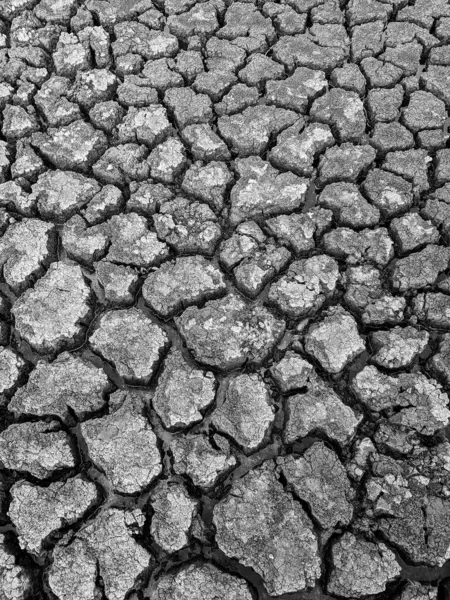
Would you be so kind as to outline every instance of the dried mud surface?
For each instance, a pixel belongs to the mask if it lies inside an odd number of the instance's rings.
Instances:
[[[0,17],[0,600],[434,600],[450,600],[450,118],[450,4],[437,0],[1,0]]]

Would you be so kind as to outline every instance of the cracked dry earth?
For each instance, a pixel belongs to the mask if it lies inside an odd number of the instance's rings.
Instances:
[[[443,0],[0,0],[0,600],[422,600],[450,600],[450,145],[447,126],[450,104],[450,4]]]

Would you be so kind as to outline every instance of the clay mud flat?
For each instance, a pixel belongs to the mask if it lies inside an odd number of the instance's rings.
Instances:
[[[443,0],[0,0],[0,600],[450,600],[450,249],[450,4]]]

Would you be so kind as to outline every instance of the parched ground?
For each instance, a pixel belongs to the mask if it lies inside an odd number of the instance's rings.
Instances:
[[[450,3],[445,0],[0,0],[0,600],[450,600],[450,201]]]

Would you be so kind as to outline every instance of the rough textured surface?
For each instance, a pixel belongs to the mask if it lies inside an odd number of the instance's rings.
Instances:
[[[170,447],[174,458],[174,471],[178,474],[185,474],[189,476],[194,484],[203,488],[210,488],[217,480],[220,475],[229,470],[236,464],[236,460],[230,451],[229,445],[225,439],[215,436],[214,440],[215,444],[214,447],[203,435],[188,435],[184,437],[178,437],[173,440]]]
[[[49,572],[49,587],[58,598],[83,599],[90,598],[101,589],[97,582],[97,572],[101,576],[105,592],[112,600],[121,600],[133,585],[137,577],[143,573],[149,564],[150,555],[133,537],[133,533],[139,533],[143,523],[143,513],[138,509],[123,511],[109,507],[74,535],[69,534],[59,542],[54,551],[54,560]]]
[[[43,361],[38,363],[36,368],[31,374],[27,384],[16,392],[8,407],[13,412],[17,414],[27,414],[39,416],[54,415],[64,419],[70,418],[72,413],[81,419],[104,406],[105,402],[105,393],[110,385],[106,374],[89,362],[65,352],[59,355],[57,359],[49,364]]]
[[[336,261],[325,255],[318,255],[308,259],[298,260],[291,264],[286,274],[270,287],[268,298],[268,302],[290,317],[303,317],[313,315],[334,292],[339,275],[338,265]]]
[[[274,380],[282,392],[289,392],[305,386],[309,381],[313,379],[313,366],[305,360],[298,354],[289,350],[281,360],[273,365],[270,370],[271,375]]]
[[[217,530],[216,539],[219,546],[227,555],[237,557],[243,564],[251,567],[264,577],[269,593],[275,595],[298,591],[314,586],[315,580],[320,574],[317,540],[312,530],[312,523],[299,504],[286,492],[276,478],[274,465],[269,463],[264,464],[239,480],[234,487],[233,494],[216,506],[214,512],[214,523]]]
[[[110,401],[115,406],[110,415],[97,419],[93,419],[81,425],[81,433],[86,443],[89,455],[93,462],[105,473],[115,490],[124,493],[136,493],[148,486],[161,471],[160,455],[157,445],[157,439],[148,421],[143,414],[144,399],[139,396],[119,391],[111,396]]]
[[[259,364],[265,359],[284,332],[285,327],[283,322],[270,314],[267,310],[259,306],[253,307],[236,295],[227,295],[224,299],[210,301],[201,309],[191,307],[185,310],[183,314],[175,320],[182,335],[185,339],[188,347],[193,353],[196,359],[208,365],[217,367],[224,370],[230,370],[240,366],[247,361],[254,364]]]
[[[52,224],[46,223],[37,219],[26,219],[20,222],[11,225],[0,240],[0,262],[3,267],[3,276],[7,284],[16,292],[22,291],[30,281],[32,277],[42,271],[42,265],[49,261],[51,254],[52,246],[51,233],[53,228]]]
[[[424,350],[428,342],[429,336],[427,332],[417,330],[413,327],[406,327],[404,328],[396,327],[388,331],[381,331],[373,332],[370,337],[371,344],[374,351],[372,359],[377,365],[391,369],[395,369],[409,366],[416,356]]]
[[[188,533],[197,510],[197,502],[191,498],[183,486],[175,482],[171,483],[165,481],[158,484],[158,486],[153,490],[151,498],[151,507],[153,511],[151,522],[151,533],[156,542],[168,553],[176,552],[189,544]]]
[[[400,574],[400,567],[396,561],[394,553],[383,544],[375,544],[356,537],[350,533],[346,533],[332,546],[332,558],[334,566],[327,588],[330,593],[350,597],[357,597],[384,592],[388,582]],[[363,577],[354,577],[356,567]]]
[[[152,402],[155,410],[158,414],[166,428],[185,427],[202,419],[202,412],[214,401],[216,386],[216,382],[212,372],[194,368],[185,362],[181,353],[173,349],[166,358]]]
[[[323,368],[330,373],[338,373],[353,359],[365,350],[365,345],[358,331],[356,323],[352,316],[347,312],[341,309],[330,309],[326,317],[321,321],[311,327],[307,334],[305,346],[306,351],[319,361]]]
[[[94,198],[95,195],[100,192],[100,186],[95,179],[87,177],[81,174],[65,170],[56,170],[54,171],[48,171],[39,176],[36,183],[31,187],[32,191],[30,195],[30,202],[37,205],[40,215],[44,218],[53,219],[58,222],[67,220],[81,208]]]
[[[102,317],[95,332],[90,337],[90,343],[93,349],[98,352],[107,360],[111,361],[117,369],[120,375],[129,381],[146,383],[150,380],[154,373],[164,351],[169,345],[169,341],[164,331],[141,312],[135,308],[127,310],[121,310],[105,313]]]
[[[76,522],[93,504],[97,498],[97,488],[93,483],[79,476],[64,482],[55,482],[46,487],[39,487],[24,481],[16,482],[11,491],[12,499],[8,513],[18,532],[20,546],[37,555],[43,550],[42,543],[50,534],[56,531],[66,523],[70,524]]]
[[[207,204],[196,202],[192,202],[180,196],[170,201],[164,203],[159,213],[153,217],[155,227],[158,237],[181,253],[199,253],[208,255],[212,254],[220,238],[221,230],[215,214]]]
[[[316,123],[306,126],[304,130],[299,134],[299,130],[304,126],[302,121],[300,126],[294,126],[288,129],[278,136],[277,144],[271,151],[269,155],[270,160],[274,165],[283,170],[288,169],[299,175],[311,175],[313,172],[313,163],[316,156],[335,143],[331,130],[329,126]]]
[[[2,593],[4,596],[5,600],[19,600],[27,597],[32,594],[33,589],[32,580],[29,572],[17,563],[13,554],[8,547],[6,536],[1,533],[0,540],[0,581],[2,588]]]
[[[332,211],[339,225],[355,228],[369,227],[375,225],[379,222],[380,214],[378,209],[370,205],[360,192],[357,186],[351,183],[332,183],[325,186],[320,195],[319,200],[320,205]]]
[[[307,180],[288,172],[282,173],[257,156],[244,159],[237,159],[236,164],[240,178],[231,191],[230,196],[231,205],[229,218],[232,224],[237,224],[242,221],[258,217],[266,217],[271,215],[290,212],[303,206],[306,198]]]
[[[231,381],[227,388],[224,403],[215,410],[212,417],[212,422],[218,430],[229,435],[236,443],[243,447],[246,452],[253,450],[262,442],[273,419],[273,410],[269,393],[267,386],[255,375],[240,375]]]
[[[446,441],[430,449],[419,446],[413,449],[403,449],[404,454],[410,454],[409,458],[392,459],[382,454],[374,454],[370,462],[371,474],[366,483],[367,498],[366,503],[367,509],[380,516],[376,526],[390,542],[401,548],[412,562],[440,566],[447,561],[449,533],[447,522],[448,506],[440,491],[440,486],[445,485],[448,477],[445,465],[449,455],[450,447]]]
[[[168,257],[168,249],[166,244],[159,242],[154,232],[149,232],[146,219],[133,213],[125,215],[114,215],[108,222],[108,231],[111,244],[106,258],[110,261],[138,267],[148,268],[157,265]]]
[[[450,147],[450,10],[447,0],[0,0],[0,600],[266,600],[272,598],[313,600],[444,600],[450,596]]]
[[[348,308],[357,314],[364,325],[398,324],[403,320],[406,306],[406,301],[404,297],[391,295],[389,287],[383,281],[382,274],[376,267],[366,264],[349,267],[346,272],[346,292],[344,296],[344,302]]]
[[[34,288],[26,291],[13,306],[12,311],[14,315],[18,334],[37,350],[43,352],[54,352],[60,350],[66,346],[72,346],[79,341],[83,333],[83,324],[91,313],[89,302],[91,292],[85,281],[81,269],[78,265],[56,262],[51,265],[44,277],[37,282]]]
[[[164,317],[170,316],[182,309],[194,304],[198,304],[224,294],[226,289],[222,273],[201,255],[192,257],[181,257],[173,263],[166,263],[147,277],[142,290],[143,295],[148,305],[159,314]]]
[[[411,429],[426,435],[431,435],[447,425],[450,415],[448,408],[448,396],[443,391],[441,386],[436,380],[430,379],[419,373],[401,373],[396,377],[386,375],[373,366],[367,366],[354,377],[351,386],[357,398],[373,412],[382,412],[387,415],[391,425],[400,426],[403,430]],[[397,408],[395,413],[389,414],[393,407]]]
[[[449,249],[445,247],[430,244],[420,251],[412,253],[406,257],[398,260],[395,264],[392,273],[392,287],[399,292],[404,292],[408,290],[421,289],[435,282],[439,274],[446,270],[448,266],[450,257]]]
[[[105,300],[114,305],[125,306],[130,305],[134,303],[134,296],[139,284],[139,277],[135,270],[131,267],[112,263],[108,261],[103,260],[94,264],[97,279],[105,295]]]
[[[230,600],[251,600],[251,594],[248,585],[241,579],[232,575],[222,572],[212,564],[207,563],[199,566],[192,565],[186,568],[175,575],[167,575],[160,579],[157,584],[155,596],[155,600],[169,600],[175,597],[182,597],[188,600],[213,600],[216,598],[226,598]]]
[[[21,377],[25,368],[25,361],[17,354],[9,348],[2,348],[0,351],[0,392],[5,399],[4,394],[13,390]]]
[[[229,116],[227,115],[219,118],[217,124],[219,132],[230,148],[242,156],[257,155],[264,151],[267,147],[271,135],[277,134],[287,127],[294,124],[298,116],[292,111],[271,106],[256,106],[247,108],[240,114]]]
[[[97,160],[106,149],[107,145],[107,141],[104,133],[96,130],[89,124],[82,121],[76,121],[69,125],[56,129],[50,128],[47,134],[43,134],[39,133],[32,136],[32,142],[49,161],[57,168],[61,169],[87,171],[90,166]]]
[[[303,379],[301,387],[306,389],[306,393],[296,394],[288,397],[286,402],[287,418],[284,434],[284,438],[287,443],[293,442],[317,431],[323,432],[330,438],[343,445],[353,437],[361,417],[358,418],[350,407],[345,405],[332,388],[314,374],[312,366],[308,362],[303,369]]]
[[[45,478],[51,476],[56,471],[62,469],[70,469],[75,467],[75,457],[70,438],[65,432],[60,429],[58,421],[54,420],[49,422],[29,422],[14,424],[0,434],[0,460],[5,468],[27,473],[39,478]]]
[[[324,529],[335,527],[337,523],[348,524],[351,520],[353,511],[351,503],[354,493],[347,478],[344,468],[335,453],[322,443],[316,443],[305,452],[302,457],[295,459],[291,456],[284,459],[279,459],[278,463],[287,481],[292,487],[295,493],[310,506],[312,514]]]
[[[419,583],[411,581],[408,581],[400,596],[400,600],[437,600],[437,588],[433,586]]]

